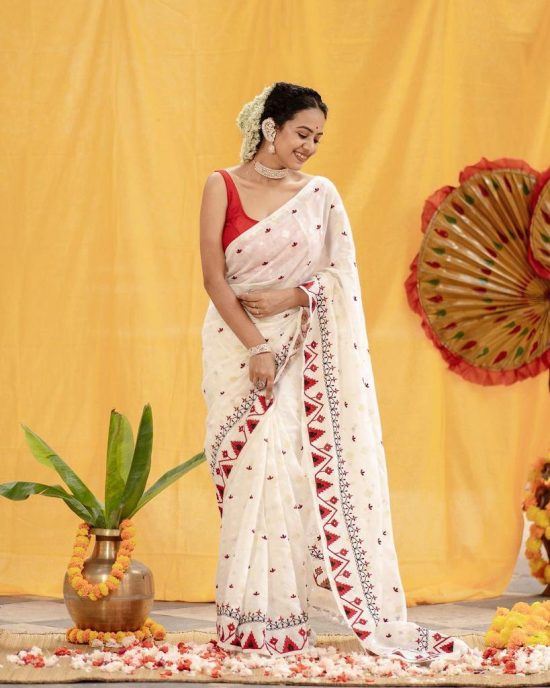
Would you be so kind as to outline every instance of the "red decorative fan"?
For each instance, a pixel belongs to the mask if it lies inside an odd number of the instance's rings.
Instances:
[[[529,230],[529,245],[528,256],[531,264],[538,275],[546,279],[550,279],[550,169],[542,173],[533,191],[530,206],[532,210],[532,215]]]
[[[510,159],[490,161],[483,158],[476,164],[465,168],[460,174],[458,187],[444,186],[427,199],[422,216],[423,239],[419,253],[410,266],[411,272],[405,284],[409,305],[422,317],[422,326],[452,370],[466,379],[483,385],[508,384],[537,374],[550,367],[550,280],[533,267],[529,253],[537,260],[542,259],[538,240],[539,224],[530,232],[530,201],[540,174],[523,161]],[[546,211],[550,190],[547,185],[540,190],[539,205]],[[530,236],[536,247],[530,251]],[[546,270],[550,265],[540,261]]]

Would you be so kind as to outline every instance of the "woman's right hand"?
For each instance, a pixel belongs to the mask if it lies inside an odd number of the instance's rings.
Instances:
[[[273,352],[261,352],[263,353],[254,354],[249,357],[249,377],[256,390],[261,393],[265,393],[267,402],[271,401],[275,371],[275,356]],[[265,387],[259,390],[256,386],[257,381],[265,382]]]

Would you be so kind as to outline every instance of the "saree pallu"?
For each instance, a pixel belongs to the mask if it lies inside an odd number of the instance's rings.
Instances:
[[[271,402],[249,380],[247,351],[210,301],[202,329],[203,357],[203,392],[207,406],[205,449],[221,516],[220,547],[216,577],[217,635],[223,649],[287,655],[305,650],[311,642],[310,610],[323,610],[355,634],[367,652],[414,661],[430,660],[443,652],[458,656],[468,650],[464,642],[406,621],[406,606],[393,539],[386,463],[351,228],[340,194],[330,179],[316,175],[288,202],[233,240],[226,249],[227,282],[237,295],[249,290],[300,287],[308,296],[308,307],[298,306],[265,318],[250,316],[275,353],[276,372]]]

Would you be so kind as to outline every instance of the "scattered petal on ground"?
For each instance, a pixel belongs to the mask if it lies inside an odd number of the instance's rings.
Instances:
[[[380,677],[411,678],[428,678],[435,675],[482,674],[532,674],[550,670],[550,647],[542,645],[511,650],[475,649],[457,659],[447,659],[442,655],[429,664],[415,664],[354,652],[344,653],[331,646],[310,648],[306,652],[289,656],[267,656],[256,653],[226,652],[214,641],[204,644],[191,642],[174,644],[148,641],[130,644],[126,641],[122,644],[110,643],[91,648],[89,652],[60,645],[53,653],[43,653],[39,647],[33,647],[8,656],[8,661],[20,666],[30,666],[39,669],[60,665],[86,672],[98,670],[110,673],[132,674],[138,669],[148,669],[164,678],[185,674],[189,676],[203,676],[220,679],[225,676],[250,676],[258,669],[259,675],[276,679],[322,679],[337,683],[361,680],[368,682]]]

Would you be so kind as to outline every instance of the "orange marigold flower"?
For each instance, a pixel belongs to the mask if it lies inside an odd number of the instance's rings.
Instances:
[[[122,529],[129,527],[130,527],[134,524],[133,523],[130,519],[125,519],[119,524],[119,528]]]
[[[524,630],[517,628],[512,631],[506,647],[513,648],[517,648],[521,647],[525,645],[527,640],[527,635]]]
[[[532,523],[529,528],[530,535],[534,538],[536,539],[540,539],[545,532],[545,530],[543,527],[539,526],[534,523]]]
[[[504,643],[501,638],[499,633],[492,630],[490,630],[485,633],[484,640],[486,646],[501,649],[504,647]]]
[[[113,576],[120,580],[121,579],[123,578],[124,574],[122,567],[119,569],[114,569],[113,567]]]

